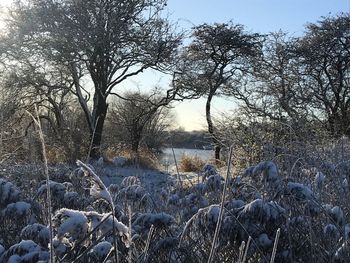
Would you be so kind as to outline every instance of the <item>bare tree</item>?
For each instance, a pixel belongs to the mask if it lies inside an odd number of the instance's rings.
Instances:
[[[194,93],[200,96],[206,96],[206,118],[208,126],[208,131],[212,138],[215,148],[215,158],[220,159],[220,141],[217,135],[211,114],[211,106],[213,97],[222,95],[227,96],[233,95],[236,88],[249,68],[250,60],[259,55],[260,53],[261,40],[259,34],[252,34],[244,32],[243,26],[231,24],[217,24],[211,25],[205,24],[198,26],[193,29],[192,41],[190,45],[186,47],[183,53],[183,61],[180,65],[173,85],[181,87],[184,92]]]
[[[156,137],[158,138],[153,138],[159,142],[162,140],[158,136],[162,135],[169,124],[165,121],[168,116],[168,108],[163,105],[162,101],[156,93],[148,94],[137,92],[130,92],[124,95],[124,99],[119,99],[112,104],[111,107],[110,121],[115,129],[114,136],[125,143],[132,151],[133,153],[137,154],[142,142],[148,146],[152,147],[152,143],[150,137]]]
[[[304,95],[299,69],[298,59],[295,55],[294,50],[295,41],[289,38],[286,33],[280,31],[278,32],[269,34],[264,41],[263,52],[262,56],[255,60],[254,65],[254,69],[251,74],[247,74],[245,84],[240,86],[240,88],[235,90],[235,97],[239,99],[243,102],[243,108],[250,114],[264,118],[267,117],[271,120],[284,121],[292,121],[296,124],[301,118],[305,118],[306,112],[305,103],[299,98]]]
[[[303,84],[310,95],[304,97],[305,101],[314,112],[313,117],[327,123],[327,127],[331,134],[337,137],[343,135],[350,135],[350,15],[348,13],[333,17],[324,18],[317,23],[308,24],[306,34],[297,42],[297,54],[300,56],[303,73]]]
[[[34,0],[16,2],[16,8],[11,12],[12,20],[9,26],[12,34],[16,37],[12,44],[22,51],[29,48],[36,51],[34,57],[41,55],[50,60],[68,67],[74,84],[73,93],[77,96],[84,113],[89,128],[93,149],[90,157],[98,157],[104,123],[108,108],[107,98],[113,93],[114,88],[127,79],[140,73],[149,68],[165,72],[169,70],[168,65],[173,61],[177,48],[181,41],[181,34],[174,33],[167,20],[161,17],[161,12],[166,3],[165,0],[113,0],[59,1]],[[93,84],[92,99],[92,107],[89,106],[90,93],[81,80],[81,72],[86,72]]]

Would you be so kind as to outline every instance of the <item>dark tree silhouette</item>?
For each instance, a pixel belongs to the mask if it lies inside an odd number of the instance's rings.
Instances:
[[[220,153],[221,145],[212,118],[211,111],[212,99],[217,95],[232,96],[236,87],[240,83],[245,73],[249,70],[250,61],[260,54],[261,40],[259,34],[252,34],[244,32],[243,26],[230,23],[228,24],[217,24],[211,25],[205,24],[198,26],[193,29],[192,42],[185,49],[183,53],[183,61],[178,70],[174,83],[182,88],[184,92],[195,93],[206,98],[206,118],[208,126],[208,131],[212,138],[215,148],[215,158],[220,160]]]
[[[113,0],[57,1],[35,0],[23,1],[19,0],[12,11],[12,22],[8,25],[12,32],[8,35],[14,36],[13,45],[17,46],[19,50],[31,49],[33,57],[42,56],[54,62],[66,65],[70,70],[74,85],[72,91],[76,95],[84,113],[89,128],[92,145],[91,157],[98,157],[99,153],[103,129],[108,107],[107,99],[117,86],[128,78],[136,75],[150,68],[166,72],[170,63],[174,61],[174,55],[181,41],[181,34],[174,33],[167,20],[161,17],[161,12],[166,4],[166,0]],[[93,82],[93,90],[91,96],[88,89],[80,79],[84,74]],[[92,107],[88,106],[90,97],[92,98]]]
[[[343,135],[350,135],[350,16],[348,12],[335,17],[324,18],[317,23],[308,25],[305,35],[297,43],[296,51],[301,61],[301,65],[303,72],[303,84],[306,88],[309,94],[302,99],[314,109],[314,117],[318,118],[322,121],[327,123],[327,127],[331,134],[337,137]]]

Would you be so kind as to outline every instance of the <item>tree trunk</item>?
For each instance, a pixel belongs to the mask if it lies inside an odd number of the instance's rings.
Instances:
[[[140,140],[139,138],[133,138],[132,142],[131,143],[131,149],[134,154],[137,155],[138,153],[139,148]]]
[[[212,99],[215,94],[215,91],[210,91],[210,92],[207,99],[206,106],[206,118],[208,126],[208,131],[211,137],[214,144],[215,154],[215,156],[214,156],[216,160],[220,160],[220,153],[221,147],[216,135],[214,127],[211,116],[211,103]]]
[[[94,98],[94,102],[93,117],[94,130],[90,134],[91,146],[92,146],[89,158],[95,159],[99,158],[101,153],[101,145],[104,122],[106,117],[108,106],[105,99],[101,94],[100,92],[96,91]]]

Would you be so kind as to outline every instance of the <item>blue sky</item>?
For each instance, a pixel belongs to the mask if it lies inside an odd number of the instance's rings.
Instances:
[[[248,31],[264,33],[272,32],[281,29],[293,34],[300,35],[303,31],[303,26],[308,22],[315,22],[322,16],[326,16],[329,14],[336,14],[340,12],[350,12],[350,0],[239,0],[168,0],[168,9],[173,19],[181,19],[181,25],[187,27],[191,26],[190,22],[185,22],[185,20],[191,21],[194,24],[220,22],[226,22],[231,20],[235,23],[239,23],[245,25]]]
[[[231,20],[235,23],[243,24],[247,31],[253,32],[266,33],[282,30],[287,32],[292,36],[302,36],[305,26],[309,22],[317,22],[322,16],[335,15],[341,12],[350,12],[350,0],[239,0],[168,0],[168,9],[170,17],[173,21],[179,20],[179,26],[183,28],[190,29],[193,25],[197,25],[203,23],[226,22]],[[183,127],[187,130],[206,128],[205,115],[205,99],[200,100],[177,103],[175,109],[178,125]],[[234,109],[234,102],[229,100],[214,98],[213,103],[214,113],[218,115]]]

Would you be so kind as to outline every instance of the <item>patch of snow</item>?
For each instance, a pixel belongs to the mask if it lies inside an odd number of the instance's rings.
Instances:
[[[59,210],[55,217],[58,218],[62,218],[63,222],[59,225],[57,230],[58,232],[58,237],[62,237],[66,234],[69,233],[76,240],[81,238],[84,237],[87,232],[88,228],[88,220],[83,211],[73,210],[64,208]]]

